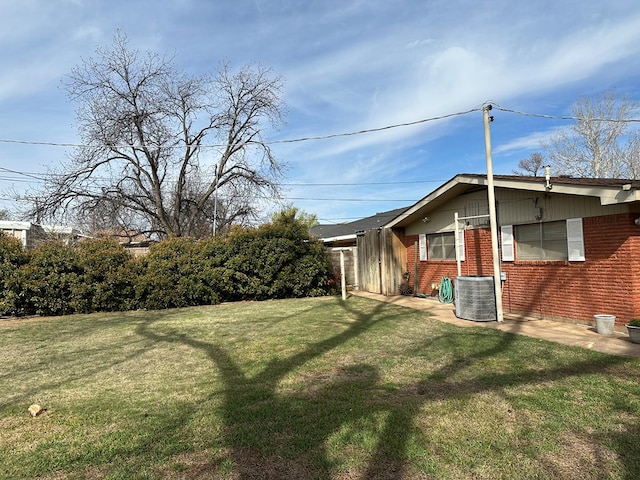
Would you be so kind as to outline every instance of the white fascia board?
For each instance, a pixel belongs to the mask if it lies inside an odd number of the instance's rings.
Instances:
[[[346,235],[332,237],[321,238],[319,239],[326,243],[346,240],[354,240],[357,238],[356,234],[350,234]]]
[[[637,190],[630,190],[626,191],[616,187],[581,185],[572,185],[557,183],[552,183],[551,189],[547,189],[544,178],[540,178],[540,182],[530,182],[532,181],[521,182],[514,180],[497,180],[493,183],[496,187],[541,192],[579,196],[586,196],[599,198],[601,205],[610,205],[635,202],[640,200],[640,192]]]
[[[30,222],[10,221],[0,221],[0,230],[28,230],[34,225]]]
[[[640,191],[634,190],[627,191],[616,189],[617,190],[600,195],[601,205],[610,205],[615,204],[636,202],[640,201]]]
[[[392,228],[406,218],[412,215],[439,197],[443,195],[457,184],[462,183],[478,183],[475,178],[471,178],[470,181],[460,181],[463,177],[468,180],[468,177],[463,175],[458,175],[438,188],[409,208],[390,222],[382,226],[385,228]]]

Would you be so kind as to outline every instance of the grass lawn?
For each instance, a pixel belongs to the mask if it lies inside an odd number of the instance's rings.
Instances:
[[[247,479],[255,478],[328,479],[545,479],[640,479],[640,361],[606,355],[480,327],[462,328],[432,320],[425,313],[354,296],[343,302],[337,297],[244,303],[164,311],[85,315],[0,321],[0,478],[121,478]],[[27,410],[31,403],[41,404],[47,411],[32,419]]]

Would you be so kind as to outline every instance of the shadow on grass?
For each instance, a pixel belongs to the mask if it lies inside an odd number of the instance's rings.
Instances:
[[[27,361],[3,363],[0,379],[15,377],[26,379],[21,385],[0,396],[0,410],[14,405],[32,401],[44,391],[51,391],[75,381],[92,378],[108,369],[123,365],[143,356],[153,348],[153,342],[133,336],[127,341],[114,334],[111,341],[103,342],[90,340],[85,343],[77,342],[78,337],[90,339],[108,327],[116,331],[127,329],[137,319],[130,314],[126,314],[115,320],[112,314],[108,314],[109,321],[104,321],[98,313],[90,316],[82,315],[83,323],[74,323],[70,326],[64,323],[74,322],[74,317],[66,317],[43,319],[38,317],[39,327],[35,335],[32,329],[27,329],[31,336],[23,340],[28,343],[41,342],[43,346],[43,354],[36,348]],[[21,320],[12,320],[16,325],[15,329],[19,330]],[[55,369],[50,365],[65,365],[64,369]]]
[[[235,469],[242,478],[329,478],[331,462],[325,451],[325,441],[343,425],[371,413],[365,393],[379,382],[378,373],[375,367],[364,364],[350,365],[340,370],[333,378],[314,391],[312,396],[277,393],[279,382],[287,375],[303,365],[369,330],[373,325],[389,318],[379,315],[385,304],[380,304],[370,314],[361,315],[342,332],[324,340],[313,343],[300,352],[284,359],[274,359],[256,376],[249,378],[233,358],[228,349],[219,344],[205,342],[177,333],[154,333],[152,321],[138,327],[138,334],[157,342],[177,342],[202,351],[211,359],[220,374],[225,387],[223,413],[225,425],[225,444],[231,452]],[[356,396],[342,393],[358,391]],[[309,453],[300,458],[300,451]]]
[[[139,323],[137,333],[150,341],[179,343],[205,353],[215,367],[224,384],[222,414],[224,423],[223,444],[232,462],[228,476],[243,479],[261,478],[331,478],[336,461],[328,449],[329,439],[346,426],[355,424],[378,425],[365,466],[356,468],[367,479],[399,479],[416,474],[409,466],[408,450],[416,418],[427,403],[444,398],[464,398],[483,392],[502,394],[510,387],[602,372],[627,360],[622,358],[602,356],[591,362],[578,361],[551,369],[498,372],[489,371],[468,381],[452,380],[474,362],[481,362],[515,347],[517,335],[466,329],[458,335],[488,336],[485,345],[468,355],[455,334],[445,334],[432,338],[420,347],[426,349],[437,343],[446,343],[452,355],[441,367],[421,380],[384,394],[385,400],[381,401],[380,375],[376,366],[360,363],[336,368],[328,380],[313,384],[312,392],[284,392],[279,388],[282,380],[297,369],[319,357],[364,334],[381,321],[387,321],[386,304],[381,303],[365,314],[353,308],[350,301],[340,303],[345,312],[356,319],[342,331],[330,337],[308,345],[300,352],[285,358],[271,360],[263,370],[253,376],[248,376],[234,358],[231,345],[202,341],[179,332],[154,329],[154,320]],[[626,478],[640,478],[639,462],[626,455],[628,432],[624,435],[612,434],[603,440],[615,449],[624,463]],[[202,478],[214,477],[224,470],[223,459],[206,467],[200,466],[197,475]],[[632,405],[617,405],[619,411],[634,412]],[[638,438],[640,431],[631,432],[631,438]]]

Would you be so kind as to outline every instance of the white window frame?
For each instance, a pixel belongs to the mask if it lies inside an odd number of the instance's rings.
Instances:
[[[436,236],[444,237],[446,235],[451,235],[454,241],[453,244],[454,248],[453,249],[453,258],[441,258],[437,256],[434,257],[428,253],[428,260],[445,261],[456,261],[455,242],[455,231],[447,231],[445,232],[436,232],[427,234],[427,250],[428,252],[432,251],[432,247],[429,241],[429,236],[435,237]],[[450,243],[446,245],[451,245]]]

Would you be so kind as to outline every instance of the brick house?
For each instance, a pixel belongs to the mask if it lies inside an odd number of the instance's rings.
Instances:
[[[494,179],[502,277],[502,302],[505,313],[582,322],[592,322],[593,315],[602,313],[616,315],[617,323],[622,324],[634,317],[640,317],[640,180],[586,179],[553,177],[547,182],[545,178],[495,175]],[[439,187],[386,225],[402,248],[398,253],[418,292],[433,295],[432,285],[439,283],[444,275],[455,281],[457,266],[454,216],[458,213],[459,261],[462,276],[493,276],[491,241],[489,225],[486,175],[460,174]]]

